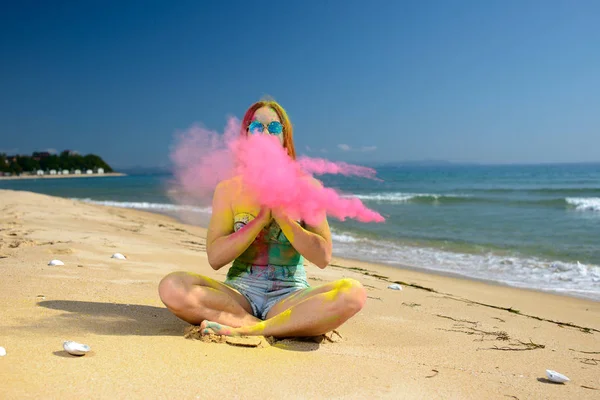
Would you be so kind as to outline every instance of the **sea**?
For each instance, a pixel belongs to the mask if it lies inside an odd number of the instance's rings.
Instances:
[[[388,165],[374,166],[380,180],[326,175],[319,177],[326,186],[336,188],[343,196],[358,197],[366,205],[384,215],[386,223],[362,223],[352,220],[341,221],[330,218],[335,256],[477,279],[510,286],[550,292],[600,301],[600,164],[522,165]],[[139,209],[178,217],[192,214],[197,215],[196,224],[207,225],[211,210],[207,204],[175,204],[169,192],[172,176],[167,173],[72,179],[0,180],[0,189],[24,190],[109,206]]]

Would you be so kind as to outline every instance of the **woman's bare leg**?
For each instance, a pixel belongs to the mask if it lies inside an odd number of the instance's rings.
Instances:
[[[203,333],[210,333],[233,336],[242,335],[258,335],[282,337],[299,336],[315,336],[323,334],[337,328],[362,309],[366,301],[366,292],[361,283],[353,279],[345,278],[318,287],[305,289],[295,293],[275,305],[269,312],[265,321],[260,321],[251,325],[236,327],[211,320],[202,321]]]
[[[189,323],[197,325],[203,321],[208,320],[234,327],[239,327],[258,323],[260,320],[252,315],[252,309],[247,299],[237,291],[222,283],[210,278],[197,274],[185,272],[173,272],[162,279],[159,285],[159,294],[162,301],[176,316]]]

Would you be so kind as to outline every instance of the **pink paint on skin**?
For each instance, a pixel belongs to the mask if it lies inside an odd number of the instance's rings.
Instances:
[[[318,224],[324,213],[341,220],[351,218],[364,222],[382,222],[386,220],[378,213],[369,209],[357,198],[343,198],[333,189],[324,187],[315,183],[311,174],[340,174],[348,176],[352,175],[375,179],[375,170],[345,163],[334,163],[326,160],[303,157],[296,161],[292,160],[275,136],[263,134],[240,136],[239,120],[230,117],[224,135],[199,127],[194,127],[178,137],[178,143],[174,146],[171,156],[174,165],[175,187],[173,199],[180,203],[188,204],[195,199],[206,202],[217,184],[222,180],[237,176],[241,176],[245,186],[260,204],[269,208],[282,211],[294,219],[301,219],[312,225]]]

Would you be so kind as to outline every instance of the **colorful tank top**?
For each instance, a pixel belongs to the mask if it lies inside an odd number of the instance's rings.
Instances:
[[[303,265],[304,261],[302,256],[296,250],[283,232],[279,225],[274,220],[263,229],[246,251],[239,256],[234,262],[234,266],[242,264],[246,265],[265,266],[271,265],[282,266],[296,266]],[[234,216],[234,232],[241,229],[255,217],[251,214],[247,213],[239,213]]]

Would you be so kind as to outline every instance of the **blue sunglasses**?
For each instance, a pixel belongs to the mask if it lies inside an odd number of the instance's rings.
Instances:
[[[263,133],[266,128],[269,133],[274,135],[281,134],[283,130],[283,125],[278,121],[273,121],[266,125],[256,120],[248,125],[248,131],[252,134],[256,132]]]

